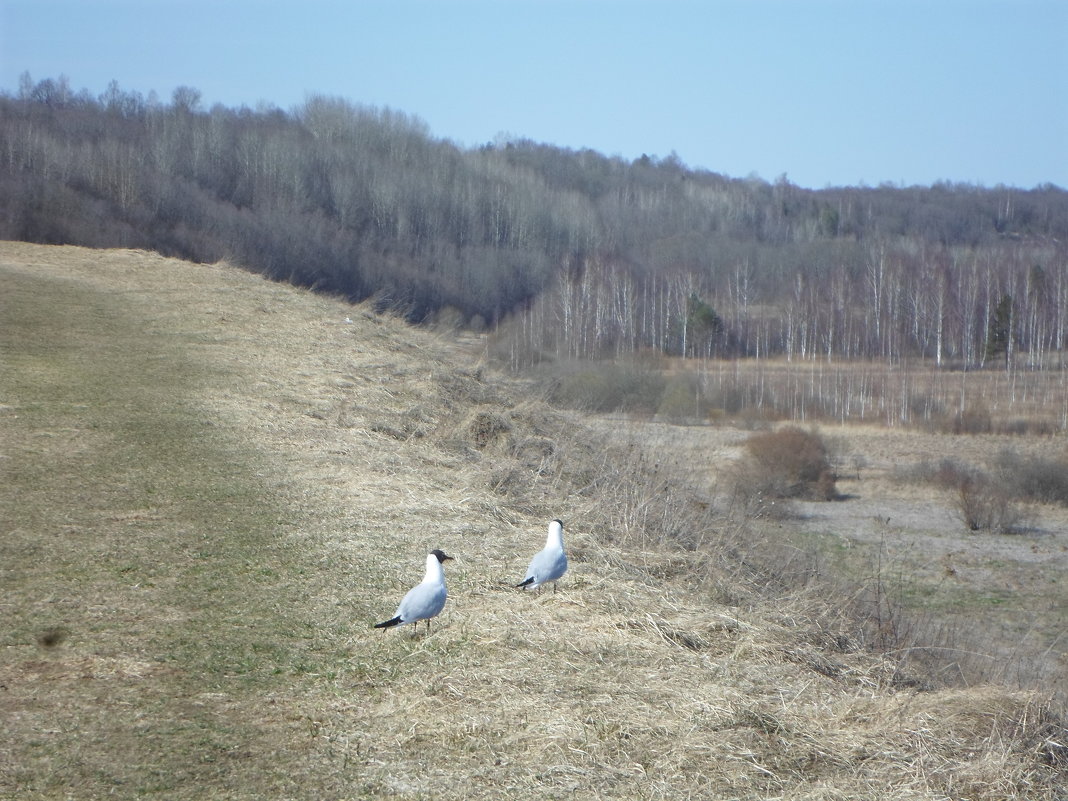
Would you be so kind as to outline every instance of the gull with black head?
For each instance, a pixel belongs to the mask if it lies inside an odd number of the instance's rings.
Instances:
[[[562,577],[567,570],[568,563],[563,544],[563,523],[558,519],[553,519],[548,526],[548,532],[545,547],[534,556],[527,570],[524,580],[515,586],[522,588],[530,587],[537,588],[541,585],[551,581],[555,593],[557,580]]]
[[[454,559],[436,548],[428,554],[426,561],[426,572],[422,582],[407,592],[398,606],[394,618],[374,624],[373,628],[388,628],[409,623],[415,623],[415,632],[418,632],[418,621],[426,620],[428,632],[430,627],[430,619],[438,615],[445,606],[447,595],[443,566],[444,561]]]

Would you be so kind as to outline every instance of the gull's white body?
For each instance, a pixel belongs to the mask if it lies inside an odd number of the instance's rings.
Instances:
[[[383,628],[426,620],[429,628],[429,620],[439,614],[445,606],[447,595],[442,560],[453,558],[445,556],[438,550],[427,555],[425,576],[421,582],[406,593],[396,610],[394,618],[379,624],[375,624],[375,628]]]
[[[563,544],[563,523],[559,520],[554,520],[549,523],[545,547],[534,556],[528,568],[523,582],[516,586],[536,588],[550,581],[554,583],[567,571],[568,563]]]

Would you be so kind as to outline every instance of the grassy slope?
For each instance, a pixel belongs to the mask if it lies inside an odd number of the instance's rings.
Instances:
[[[1038,699],[993,688],[923,693],[897,686],[892,668],[863,654],[834,650],[835,637],[812,626],[801,603],[728,607],[716,602],[711,583],[692,578],[706,555],[663,550],[624,536],[611,521],[635,519],[583,486],[604,472],[580,430],[457,363],[446,344],[342,304],[223,268],[184,264],[143,253],[105,252],[0,243],[0,471],[0,577],[7,625],[0,632],[0,797],[293,797],[499,798],[505,793],[612,798],[711,796],[746,798],[1053,798],[1057,790]],[[430,637],[370,630],[421,573],[424,555],[433,546],[447,549],[450,603]],[[544,522],[557,514],[567,520],[573,568],[559,594],[522,595],[509,588],[543,538]]]

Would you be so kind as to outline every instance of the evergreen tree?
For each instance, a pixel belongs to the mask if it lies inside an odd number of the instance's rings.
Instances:
[[[986,353],[986,358],[990,360],[1004,356],[1007,368],[1011,357],[1013,310],[1012,296],[1006,294],[1002,296],[994,308],[989,322]]]

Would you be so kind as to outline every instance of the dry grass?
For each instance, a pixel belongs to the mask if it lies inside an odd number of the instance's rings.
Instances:
[[[333,301],[222,267],[190,265],[143,253],[94,251],[0,244],[3,377],[0,413],[5,489],[0,509],[4,610],[11,622],[0,637],[0,796],[23,799],[157,796],[167,798],[499,798],[506,794],[583,798],[1054,799],[1065,777],[1064,736],[1042,695],[993,687],[923,692],[905,683],[894,664],[851,646],[812,600],[767,586],[743,561],[747,533],[673,483],[668,468],[636,446],[625,459],[582,426],[478,369],[455,345]],[[447,566],[451,600],[429,636],[370,630],[421,572],[423,555],[434,546],[459,557]],[[509,588],[540,544],[545,519],[560,515],[566,522],[573,567],[558,592],[522,595]]]
[[[1068,429],[1068,371],[1051,366],[1034,370],[1020,360],[1011,372],[995,364],[985,369],[940,368],[926,360],[904,361],[889,365],[881,362],[827,361],[819,357],[812,360],[742,360],[677,363],[676,369],[690,368],[699,378],[713,416],[755,421],[780,418],[801,422],[880,424],[889,427],[914,427],[928,432],[953,433],[1048,434]]]
[[[869,622],[866,639],[949,680],[970,685],[990,680],[1059,694],[1064,704],[1068,682],[1068,650],[1064,639],[1068,618],[1068,511],[1062,504],[1016,501],[1021,515],[1011,534],[971,530],[961,518],[958,478],[979,469],[997,475],[1005,487],[1015,487],[1042,466],[1062,464],[1065,445],[1062,438],[1009,435],[942,435],[912,430],[850,425],[818,428],[830,448],[839,478],[840,499],[831,503],[798,501],[759,507],[761,518],[746,525],[747,547],[740,552],[798,584],[817,579],[839,585],[837,596],[853,600]],[[598,422],[598,427],[652,447],[673,471],[683,470],[721,509],[752,511],[728,490],[746,455],[751,432],[726,426],[683,428],[633,419],[610,418]],[[1003,463],[1014,467],[1014,479],[1002,477]]]

